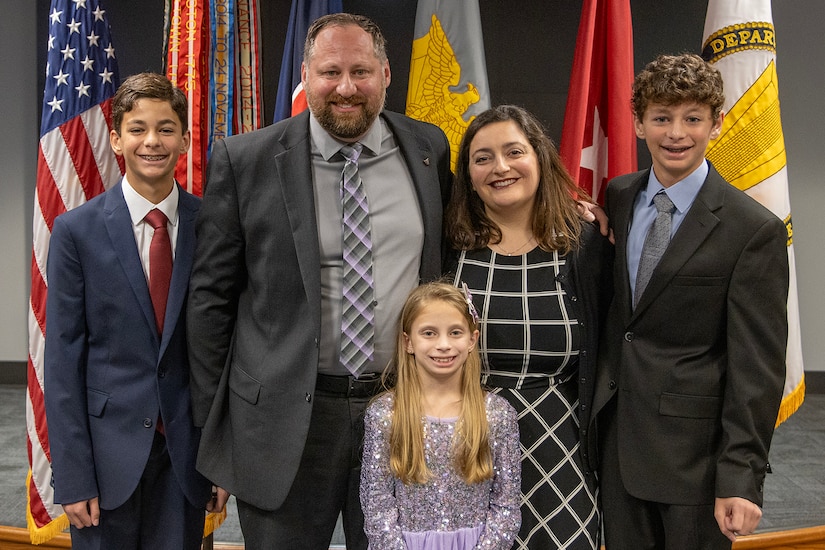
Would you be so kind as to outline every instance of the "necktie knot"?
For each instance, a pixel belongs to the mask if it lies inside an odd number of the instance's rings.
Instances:
[[[147,223],[156,230],[160,228],[165,228],[168,221],[167,216],[159,209],[155,208],[150,211],[144,218]]]
[[[660,191],[654,196],[653,201],[658,213],[672,213],[675,207],[675,206],[668,196],[664,191]]]
[[[347,162],[357,164],[359,158],[362,151],[363,145],[357,142],[350,145],[345,145],[341,147],[340,152]]]

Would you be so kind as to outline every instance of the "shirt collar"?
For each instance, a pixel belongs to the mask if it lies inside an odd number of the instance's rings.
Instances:
[[[179,192],[177,184],[173,185],[172,191],[161,202],[156,205],[138,193],[134,189],[129,183],[127,177],[124,175],[121,186],[124,198],[128,208],[133,225],[136,225],[144,220],[149,211],[155,208],[159,209],[164,213],[171,224],[176,227],[178,221],[178,212]]]
[[[325,161],[329,161],[335,154],[339,152],[342,146],[348,144],[334,138],[322,127],[315,117],[310,115],[310,133],[312,141]],[[383,119],[379,116],[364,136],[358,142],[362,144],[364,149],[372,156],[378,155],[386,128]]]
[[[708,175],[709,169],[707,161],[705,159],[697,169],[682,180],[666,188],[660,182],[656,177],[653,169],[650,170],[650,175],[645,190],[646,196],[643,198],[645,206],[651,206],[653,197],[660,191],[664,190],[668,197],[680,213],[686,212],[691,206]]]

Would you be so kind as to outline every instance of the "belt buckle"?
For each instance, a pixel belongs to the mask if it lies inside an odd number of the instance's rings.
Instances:
[[[352,376],[349,379],[349,383],[347,392],[347,396],[360,397],[371,395],[376,391],[374,385],[381,377],[376,373],[368,373],[359,378]],[[371,384],[370,391],[366,391],[366,386]]]

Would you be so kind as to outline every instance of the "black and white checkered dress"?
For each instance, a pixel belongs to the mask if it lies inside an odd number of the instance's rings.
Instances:
[[[522,526],[514,549],[596,549],[599,542],[599,519],[596,498],[585,481],[579,455],[577,375],[581,336],[576,318],[572,318],[567,296],[556,278],[565,261],[564,257],[537,248],[521,256],[503,256],[485,248],[461,253],[456,270],[456,283],[466,282],[482,321],[480,347],[483,365],[489,372],[486,383],[511,403],[518,412],[522,458]]]

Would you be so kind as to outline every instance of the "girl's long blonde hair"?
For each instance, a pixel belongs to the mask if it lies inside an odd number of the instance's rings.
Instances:
[[[394,406],[391,425],[389,458],[391,471],[405,484],[424,483],[432,476],[425,460],[422,420],[423,412],[421,383],[414,356],[406,351],[405,333],[410,334],[412,324],[427,306],[435,301],[453,305],[463,316],[471,333],[477,329],[477,321],[470,312],[468,299],[461,290],[445,282],[432,282],[418,287],[411,292],[402,310],[394,363],[390,366],[389,374],[396,377],[394,389]],[[492,457],[489,442],[489,428],[486,414],[485,393],[480,384],[481,362],[477,344],[469,353],[462,372],[462,389],[463,399],[453,444],[453,457],[456,469],[468,484],[478,483],[493,476]]]

